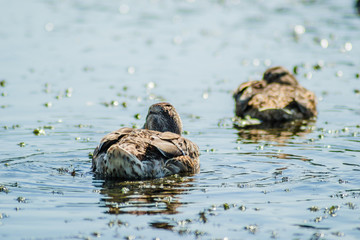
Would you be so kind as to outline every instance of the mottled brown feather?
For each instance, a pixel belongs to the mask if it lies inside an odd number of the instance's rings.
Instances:
[[[316,98],[314,93],[299,85],[296,79],[289,71],[282,67],[275,67],[267,70],[264,74],[264,78],[259,81],[251,81],[243,83],[235,90],[233,96],[236,103],[236,115],[240,117],[244,117],[248,115],[253,118],[257,118],[265,122],[277,122],[290,121],[298,119],[309,119],[317,116],[316,103]]]
[[[107,167],[110,161],[118,161],[120,156],[133,164],[144,164],[145,168],[141,166],[138,167],[139,172],[131,168],[129,179],[137,179],[146,178],[154,176],[165,176],[180,173],[196,173],[199,169],[199,150],[196,144],[178,134],[171,132],[163,132],[146,129],[121,128],[104,136],[100,142],[99,146],[94,151],[92,163],[93,171],[111,177],[121,174],[123,178],[127,178],[126,173],[126,169],[112,169],[114,173],[109,172]],[[137,176],[145,169],[150,169],[144,176]],[[162,169],[151,169],[152,165],[157,168],[164,168]],[[175,120],[181,122],[179,117]],[[96,169],[99,165],[101,169]],[[155,119],[153,117],[146,119]],[[171,126],[170,128],[177,130]]]

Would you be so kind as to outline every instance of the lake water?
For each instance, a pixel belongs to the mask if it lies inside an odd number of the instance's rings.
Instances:
[[[163,1],[159,0],[139,1],[0,0],[0,229],[0,239],[281,239],[360,239],[360,233],[360,32],[360,17],[355,10],[355,1],[323,0]],[[89,156],[103,135],[124,126],[142,127],[149,105],[165,100],[173,104],[181,115],[187,138],[198,144],[201,151],[201,171],[198,175],[136,182],[120,182],[95,179],[90,170],[91,162]],[[281,65],[291,70],[296,69],[299,82],[317,94],[319,115],[317,121],[308,125],[290,127],[287,131],[237,129],[233,127],[234,105],[231,92],[241,83],[250,79],[260,79],[267,67]]]

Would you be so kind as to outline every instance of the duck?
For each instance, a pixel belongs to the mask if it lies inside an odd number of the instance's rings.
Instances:
[[[100,176],[107,178],[119,178],[127,180],[136,180],[162,178],[168,176],[176,174],[194,174],[199,172],[199,149],[196,144],[182,136],[182,122],[180,117],[175,108],[170,103],[162,102],[150,106],[147,114],[145,123],[142,129],[137,129],[125,127],[109,133],[102,138],[99,144],[94,150],[92,160],[92,168],[93,172]]]
[[[285,67],[277,66],[268,69],[264,72],[262,81],[255,80],[242,83],[233,93],[233,97],[235,101],[235,115],[243,119],[247,117],[259,119],[263,123],[282,123],[297,120],[315,119],[317,115],[317,111],[316,107],[317,101],[315,94],[300,85],[294,75],[292,75]]]

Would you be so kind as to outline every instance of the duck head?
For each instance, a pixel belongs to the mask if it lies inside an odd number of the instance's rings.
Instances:
[[[160,103],[159,103],[151,105],[148,111],[147,118],[146,116],[146,121],[143,128],[145,129],[158,131],[162,132],[166,132],[167,131],[175,133],[181,135],[182,129],[182,123],[179,115],[171,104],[164,102]]]
[[[277,66],[277,67],[270,68],[267,70],[265,72],[263,76],[263,80],[265,80],[268,84],[276,82],[277,83],[289,85],[294,85],[292,86],[298,85],[298,83],[294,76],[286,69],[285,68],[281,66]]]

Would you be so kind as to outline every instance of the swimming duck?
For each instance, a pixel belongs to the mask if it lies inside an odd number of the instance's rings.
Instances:
[[[263,122],[268,122],[273,123],[290,121],[300,119],[309,119],[317,116],[316,103],[316,98],[314,93],[301,86],[293,75],[288,70],[280,66],[268,68],[265,72],[261,81],[251,81],[243,83],[234,91],[233,97],[236,103],[236,115],[243,118],[248,115],[253,118],[257,118]]]
[[[133,180],[159,178],[175,174],[190,173],[197,173],[199,170],[199,151],[198,146],[187,139],[181,136],[182,128],[182,123],[179,115],[171,104],[163,102],[150,106],[143,129],[123,128],[110,133],[104,136],[100,142],[99,146],[94,150],[92,161],[92,171],[106,177]]]

